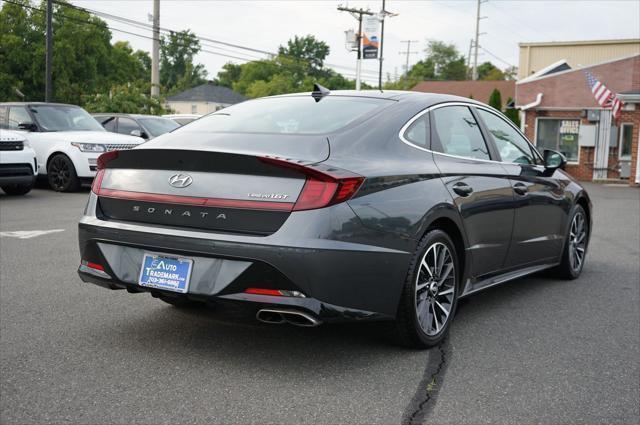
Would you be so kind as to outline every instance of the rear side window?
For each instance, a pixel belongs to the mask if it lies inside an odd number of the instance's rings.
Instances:
[[[100,117],[96,118],[100,123],[107,131],[114,132],[116,131],[116,121],[115,117]]]
[[[395,102],[391,100],[375,98],[336,96],[329,95],[317,102],[309,95],[304,96],[287,96],[257,99],[240,103],[204,117],[176,131],[199,132],[277,133],[286,134],[319,134],[332,132],[338,130],[359,119],[364,118]]]
[[[13,129],[19,129],[18,125],[21,123],[32,123],[31,117],[27,111],[25,107],[19,106],[20,107],[12,106],[9,109],[9,113],[8,128]]]
[[[537,164],[537,158],[528,142],[509,124],[501,118],[492,113],[482,109],[476,109],[492,135],[497,148],[501,157],[502,161],[523,164]]]
[[[470,158],[488,160],[490,159],[489,151],[478,125],[469,108],[465,106],[448,106],[432,110],[432,115],[435,137],[431,145],[432,150],[446,154]]]
[[[424,148],[428,148],[430,126],[429,128],[429,114],[425,113],[414,121],[407,129],[403,135],[406,140],[420,147]]]
[[[8,128],[7,121],[7,112],[8,108],[4,106],[0,106],[0,128]]]

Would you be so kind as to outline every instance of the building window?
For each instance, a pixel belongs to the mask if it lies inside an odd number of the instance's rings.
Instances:
[[[536,140],[536,146],[542,149],[549,149],[558,151],[565,155],[569,162],[578,162],[578,154],[579,148],[578,143],[578,139],[580,120],[576,119],[539,119],[537,123]]]
[[[191,113],[193,114],[197,114],[197,104],[192,104],[191,107]]]
[[[627,123],[621,125],[620,139],[619,144],[620,151],[619,152],[620,159],[626,160],[630,160],[631,158],[632,142],[633,124]]]

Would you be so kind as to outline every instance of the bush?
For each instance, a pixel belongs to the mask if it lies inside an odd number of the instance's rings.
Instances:
[[[499,90],[498,89],[494,89],[491,94],[489,100],[489,105],[496,109],[500,111],[502,111],[502,105],[501,94]]]

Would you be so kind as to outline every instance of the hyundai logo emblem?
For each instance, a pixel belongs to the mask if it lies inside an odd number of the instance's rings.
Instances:
[[[169,184],[174,187],[179,188],[183,188],[187,187],[192,184],[193,180],[191,176],[187,174],[183,174],[179,173],[179,174],[172,175],[169,179]]]

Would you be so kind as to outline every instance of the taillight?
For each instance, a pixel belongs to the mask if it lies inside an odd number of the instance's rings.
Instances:
[[[302,293],[298,291],[292,290],[282,290],[259,288],[248,288],[243,291],[247,294],[258,295],[278,296],[291,297],[305,298],[306,296]]]
[[[268,157],[262,157],[261,161],[280,167],[292,169],[305,175],[306,180],[302,190],[292,210],[297,211],[316,209],[334,205],[349,200],[357,191],[364,181],[364,177],[344,170],[332,167],[320,166],[307,166],[295,163],[284,159]]]
[[[106,166],[110,162],[118,158],[118,151],[110,151],[102,154],[97,158],[97,173],[93,181],[91,191],[97,194],[99,193]]]
[[[117,159],[119,155],[118,151],[110,151],[102,154],[98,157],[97,162],[97,169],[100,170],[106,168],[106,165],[113,160]]]

